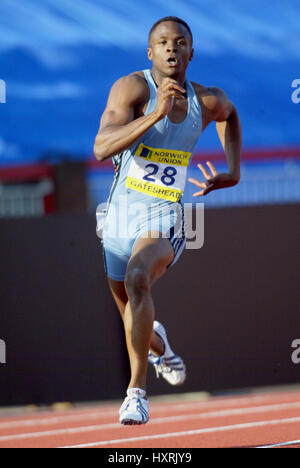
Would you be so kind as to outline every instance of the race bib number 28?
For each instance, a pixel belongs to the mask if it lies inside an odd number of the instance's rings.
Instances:
[[[132,159],[127,178],[126,186],[136,191],[144,193],[150,196],[159,198],[175,202],[179,201],[183,193],[185,187],[187,170],[191,154],[186,152],[173,150],[147,147],[142,142],[138,147]]]

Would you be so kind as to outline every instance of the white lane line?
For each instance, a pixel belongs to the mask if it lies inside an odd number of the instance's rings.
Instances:
[[[268,395],[248,397],[244,397],[232,398],[217,400],[209,400],[205,402],[190,402],[189,404],[181,402],[176,402],[176,410],[179,411],[181,410],[184,411],[187,409],[198,409],[205,408],[209,409],[211,406],[216,408],[221,407],[228,407],[236,405],[240,406],[243,405],[249,405],[261,403],[267,403],[269,399],[273,404],[275,397],[269,394]],[[276,403],[290,403],[290,401],[284,401],[284,398],[280,398],[280,401]],[[165,410],[169,408],[168,402],[166,405],[160,406]],[[297,397],[299,401],[300,394],[298,392]],[[151,403],[151,397],[150,399],[150,405]],[[218,396],[214,398],[219,398]]]
[[[291,418],[275,420],[263,421],[224,426],[221,426],[181,432],[169,433],[165,433],[154,435],[145,436],[111,440],[105,441],[82,444],[78,445],[59,447],[60,448],[86,448],[100,446],[117,444],[121,444],[129,442],[134,442],[157,439],[179,437],[203,434],[206,433],[210,433],[221,432],[259,427],[300,422],[300,417],[295,418]]]
[[[192,421],[193,420],[218,418],[223,417],[244,415],[287,410],[296,409],[300,409],[300,402],[293,402],[295,403],[277,404],[278,405],[261,406],[249,408],[237,408],[225,410],[212,411],[204,413],[192,414],[185,414],[185,415],[154,418],[150,420],[152,425],[157,424],[161,424]],[[15,440],[20,440],[54,436],[70,434],[77,434],[85,432],[94,432],[102,430],[114,429],[116,428],[120,429],[123,427],[117,422],[115,423],[110,423],[98,425],[59,429],[47,431],[42,431],[31,433],[25,433],[1,436],[0,437],[0,442]]]
[[[11,428],[38,426],[51,425],[55,425],[61,423],[78,422],[86,420],[95,420],[113,417],[116,415],[116,410],[112,410],[105,413],[101,411],[96,411],[92,413],[81,414],[77,415],[75,414],[67,415],[69,414],[59,416],[55,415],[48,417],[24,420],[11,421],[5,422],[0,423],[0,431],[4,429]]]
[[[100,409],[95,406],[95,410],[88,409],[85,413],[80,410],[80,414],[64,414],[57,416],[56,414],[45,417],[38,417],[30,419],[21,419],[9,421],[0,422],[0,430],[10,428],[52,425],[67,422],[65,423],[78,421],[103,419],[107,417],[114,417],[118,411],[119,408],[114,409]],[[203,408],[209,410],[210,407],[226,407],[236,405],[246,405],[268,401],[269,399],[274,400],[274,394],[265,394],[260,396],[231,398],[218,400],[215,400],[213,396],[210,400],[199,402],[181,402],[167,403],[164,405],[160,403],[151,402],[151,398],[150,396],[151,414],[155,414],[162,411],[179,412],[185,411],[191,409],[195,410]]]
[[[272,448],[288,446],[295,445],[300,445],[300,440],[296,440],[294,441],[290,441],[282,443],[273,444],[271,445],[259,446],[255,448]]]

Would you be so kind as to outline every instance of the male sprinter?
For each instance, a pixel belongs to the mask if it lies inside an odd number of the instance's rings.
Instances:
[[[154,24],[149,35],[148,57],[152,64],[152,70],[138,71],[121,78],[113,85],[94,145],[94,155],[100,162],[112,156],[115,169],[115,175],[108,202],[108,208],[104,223],[102,240],[106,273],[111,291],[123,318],[131,369],[131,377],[126,398],[120,410],[120,423],[125,424],[144,424],[149,420],[146,390],[146,379],[148,360],[155,366],[158,375],[162,375],[170,384],[179,385],[185,381],[185,367],[182,359],[174,354],[168,342],[165,328],[158,322],[154,321],[155,313],[151,290],[154,283],[177,261],[185,246],[183,207],[180,201],[186,182],[187,167],[201,133],[213,121],[217,122],[217,131],[225,152],[228,164],[228,173],[218,174],[213,165],[208,162],[208,169],[199,164],[206,181],[189,180],[202,190],[193,196],[207,195],[212,190],[233,186],[238,183],[240,175],[241,131],[239,118],[236,110],[223,91],[217,88],[207,88],[186,79],[186,70],[193,57],[193,40],[190,28],[184,21],[176,17],[166,17]],[[116,222],[124,226],[129,219],[136,221],[130,235],[116,235]],[[140,208],[138,216],[129,210],[138,203]],[[172,222],[169,208],[173,208],[174,218]]]

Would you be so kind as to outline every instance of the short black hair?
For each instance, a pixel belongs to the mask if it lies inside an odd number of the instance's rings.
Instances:
[[[188,31],[191,38],[192,44],[193,42],[193,37],[191,29],[189,25],[183,20],[175,16],[167,16],[157,21],[152,27],[149,33],[149,37],[148,38],[150,43],[150,41],[151,35],[158,25],[164,22],[175,22],[183,25],[187,30]]]

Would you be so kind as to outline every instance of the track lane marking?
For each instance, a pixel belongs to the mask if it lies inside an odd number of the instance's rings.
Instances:
[[[239,424],[226,426],[221,426],[210,428],[205,428],[197,430],[188,431],[171,433],[165,433],[154,435],[145,436],[122,439],[119,439],[97,442],[83,444],[70,446],[58,447],[63,449],[80,448],[85,448],[98,447],[106,445],[120,444],[130,442],[134,442],[146,440],[163,439],[178,437],[208,433],[222,432],[236,430],[258,427],[271,426],[271,425],[288,424],[300,422],[300,417],[296,418],[291,418],[275,420],[263,421],[248,423]]]
[[[270,399],[272,400],[276,399],[273,394],[268,394],[259,396],[231,398],[218,400],[219,397],[213,397],[206,401],[197,402],[193,401],[184,403],[180,402],[167,403],[164,405],[160,403],[151,402],[151,398],[150,397],[151,413],[153,414],[168,410],[177,412],[193,409],[209,409],[210,406],[217,407],[225,407],[237,405],[249,405],[255,403],[265,402]],[[3,429],[12,428],[20,426],[21,427],[56,424],[61,422],[78,421],[89,419],[93,420],[98,418],[103,419],[107,417],[115,416],[119,409],[119,407],[114,409],[99,409],[96,405],[94,410],[89,408],[84,412],[80,408],[80,414],[64,414],[59,416],[55,415],[51,415],[46,417],[38,417],[31,419],[15,419],[15,415],[13,421],[4,421],[2,423],[0,417],[0,430]],[[295,402],[287,402],[283,401],[272,404],[289,404]],[[300,392],[298,393],[293,393],[293,395],[300,397]],[[291,394],[286,394],[287,396],[291,396]]]
[[[278,411],[296,409],[300,409],[300,402],[292,402],[294,403],[274,404],[276,405],[261,406],[246,408],[237,408],[225,410],[212,411],[203,413],[182,415],[178,416],[170,416],[150,419],[151,425],[169,423],[183,422],[201,419],[209,419],[222,417],[255,414]],[[98,425],[76,427],[72,428],[56,429],[48,431],[42,431],[31,433],[16,434],[0,436],[0,442],[29,439],[71,434],[77,434],[85,432],[93,432],[110,429],[121,429],[122,427],[119,422],[114,423],[110,423]]]
[[[103,419],[107,417],[114,417],[119,408],[113,409],[98,409],[93,410],[89,408],[85,414],[80,409],[80,414],[51,415],[46,417],[38,417],[31,419],[21,419],[9,421],[0,422],[0,430],[8,428],[25,427],[44,425],[53,425],[62,422],[80,421],[83,420]],[[183,402],[168,403],[164,405],[153,402],[150,401],[152,406],[151,411],[152,414],[159,412],[168,410],[177,412],[193,409],[207,409],[211,406],[218,408],[220,406],[225,407],[237,404],[243,405],[243,404],[247,405],[255,403],[264,402],[270,399],[275,399],[273,393],[259,396],[231,398],[220,400],[214,400],[220,397],[214,397],[209,400],[200,402],[191,402],[181,403]],[[300,393],[292,393],[293,396],[300,396]],[[290,404],[294,402],[285,402],[284,404]],[[282,403],[274,403],[278,405]],[[292,394],[286,394],[289,396]]]
[[[99,413],[95,412],[91,414],[69,415],[52,416],[52,417],[23,420],[16,421],[0,422],[0,431],[4,429],[10,428],[27,427],[43,425],[53,425],[66,422],[75,422],[83,420],[87,420],[102,419],[112,417],[116,415],[116,410],[111,410],[111,411],[104,413],[101,410]]]

